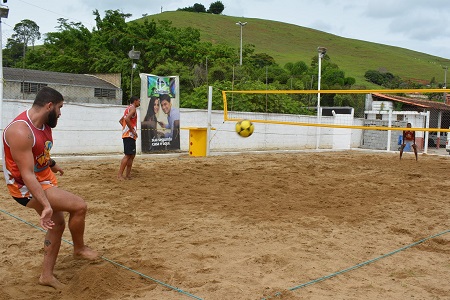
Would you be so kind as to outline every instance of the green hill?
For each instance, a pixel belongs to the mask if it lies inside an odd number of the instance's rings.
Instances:
[[[230,45],[238,49],[240,45],[240,27],[234,23],[240,21],[249,23],[243,28],[243,44],[254,44],[257,53],[266,53],[272,56],[280,66],[284,66],[287,62],[303,61],[310,65],[311,58],[317,54],[317,46],[326,47],[331,60],[344,70],[347,76],[356,78],[357,84],[366,84],[364,77],[366,70],[385,70],[406,79],[411,79],[428,82],[433,78],[439,83],[444,83],[444,73],[443,66],[450,66],[450,60],[402,48],[341,37],[316,30],[286,23],[260,19],[178,11],[172,11],[146,16],[149,20],[170,20],[175,27],[193,27],[200,31],[202,40],[214,43],[222,43]]]

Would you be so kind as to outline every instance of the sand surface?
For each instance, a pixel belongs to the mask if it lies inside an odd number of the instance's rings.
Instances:
[[[229,300],[246,299],[450,299],[450,157],[421,155],[417,163],[409,152],[401,162],[396,154],[352,151],[348,152],[242,154],[204,157],[174,156],[137,156],[132,181],[116,181],[119,159],[60,162],[66,172],[59,180],[62,188],[81,195],[88,203],[89,211],[86,223],[86,240],[88,245],[103,252],[103,258],[94,263],[72,259],[72,245],[63,242],[54,273],[67,287],[59,291],[37,284],[41,268],[44,233],[38,229],[38,214],[16,203],[7,193],[5,185],[1,184],[0,213],[0,299],[181,299]],[[71,242],[67,228],[64,239]],[[427,240],[409,247],[422,239]]]

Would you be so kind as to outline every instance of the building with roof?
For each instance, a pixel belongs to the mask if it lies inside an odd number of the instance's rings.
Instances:
[[[25,100],[33,100],[41,87],[48,86],[58,90],[64,97],[66,102],[100,104],[109,104],[122,105],[121,74],[77,74],[24,69],[11,68],[3,67],[4,89],[4,99],[12,100],[16,99]]]
[[[424,94],[417,94],[405,96],[389,95],[378,93],[375,93],[366,95],[365,114],[365,126],[406,127],[406,123],[411,123],[413,128],[443,128],[448,129],[450,126],[450,97],[446,97],[447,101],[445,102],[430,101]],[[365,131],[363,135],[363,148],[380,149],[394,149],[398,142],[396,133],[388,137],[387,132]],[[416,143],[420,149],[426,148],[430,142],[429,131],[416,131]],[[437,147],[439,147],[440,140],[445,141],[447,136],[446,132],[440,132],[437,130],[431,134],[437,135]]]
[[[417,94],[405,96],[390,95],[375,93],[371,94],[373,101],[388,101],[394,104],[400,104],[401,109],[399,110],[406,111],[430,112],[429,127],[434,128],[444,128],[448,129],[450,126],[450,95],[447,95],[445,103],[443,102],[432,101],[427,99],[426,96]]]

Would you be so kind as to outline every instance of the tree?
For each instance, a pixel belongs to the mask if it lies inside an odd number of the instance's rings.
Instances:
[[[92,35],[90,31],[85,26],[80,23],[69,23],[67,19],[59,18],[58,21],[59,25],[57,26],[58,32],[49,32],[44,42],[44,47],[38,49],[36,54],[27,61],[28,65],[36,69],[48,70],[60,72],[81,73],[89,73],[92,62],[92,58],[89,52]]]
[[[34,21],[26,19],[25,19],[15,25],[13,29],[15,33],[12,36],[12,38],[23,43],[26,47],[31,41],[31,43],[34,49],[34,47],[35,41],[40,39],[41,35],[39,31],[39,27]]]
[[[305,62],[301,61],[294,63],[288,63],[285,65],[285,69],[287,69],[293,77],[294,76],[299,76],[305,73],[308,69],[308,67]]]
[[[193,6],[182,8],[176,9],[179,11],[195,12],[200,13],[205,13],[206,11],[206,10],[205,6],[199,3],[195,3]]]
[[[256,53],[250,57],[249,62],[254,66],[258,68],[262,68],[268,66],[274,65],[276,64],[274,58],[271,56],[265,53]]]
[[[367,70],[364,76],[368,81],[379,85],[383,85],[384,81],[384,77],[383,76],[379,71],[373,70]]]
[[[27,48],[28,44],[31,43],[34,50],[34,45],[35,41],[40,39],[41,35],[39,31],[39,26],[33,21],[25,19],[18,23],[14,27],[14,32],[11,37],[12,38],[8,42],[12,50],[14,43],[17,48],[17,44],[21,44],[23,51],[22,50],[23,56],[22,55],[23,66],[21,67],[25,67],[25,60]]]
[[[389,88],[393,89],[394,88],[398,88],[402,83],[401,79],[397,76],[396,76],[389,72],[382,72],[374,70],[367,70],[364,76],[370,82]]]
[[[193,7],[194,8],[194,12],[203,13],[207,12],[206,11],[206,9],[204,5],[197,3],[195,3]]]
[[[5,48],[3,52],[3,66],[6,67],[15,67],[20,61],[20,67],[24,66],[23,65],[23,44],[20,42],[14,39],[10,38],[8,38]]]
[[[225,8],[224,4],[220,1],[216,1],[216,2],[211,3],[209,8],[207,12],[209,13],[216,14],[221,14]]]

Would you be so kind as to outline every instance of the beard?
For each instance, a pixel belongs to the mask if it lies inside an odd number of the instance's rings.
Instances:
[[[47,125],[52,128],[56,127],[58,119],[58,118],[57,114],[55,110],[51,110],[48,116],[48,118]]]

